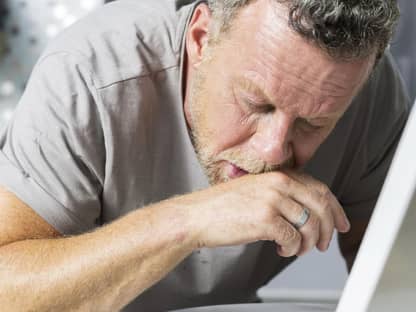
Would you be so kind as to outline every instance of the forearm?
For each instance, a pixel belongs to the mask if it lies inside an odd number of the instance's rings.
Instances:
[[[30,240],[17,242],[0,248],[0,304],[5,311],[53,311],[51,310],[112,311],[118,310],[159,280],[171,270],[193,250],[192,234],[190,235],[186,212],[176,207],[169,207],[168,201],[157,205],[136,211],[94,232],[72,237],[47,240]]]

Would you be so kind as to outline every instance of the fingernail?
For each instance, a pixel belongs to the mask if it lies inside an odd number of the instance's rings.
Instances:
[[[346,228],[345,232],[348,232],[350,230],[351,226],[351,225],[348,219],[346,217],[345,222],[346,227],[345,230]]]
[[[321,245],[320,243],[318,250],[321,252],[325,252],[327,251],[329,247],[329,243],[324,244],[323,242]]]

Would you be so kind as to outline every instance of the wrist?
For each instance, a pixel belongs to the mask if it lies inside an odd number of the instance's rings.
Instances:
[[[195,209],[188,204],[180,197],[174,197],[176,198],[169,199],[148,207],[151,212],[150,222],[154,225],[158,224],[159,230],[154,231],[154,235],[160,235],[165,236],[172,245],[181,248],[184,252],[189,253],[193,252],[196,249],[198,249],[198,216],[194,213]]]

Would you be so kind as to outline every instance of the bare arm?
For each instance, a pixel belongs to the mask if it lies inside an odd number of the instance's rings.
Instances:
[[[348,223],[341,207],[327,188],[315,181],[298,176],[296,180],[283,173],[268,173],[263,175],[247,176],[201,191],[167,200],[135,211],[120,219],[93,232],[73,237],[58,237],[58,233],[15,197],[4,191],[0,196],[0,302],[5,311],[57,311],[61,310],[94,311],[112,311],[119,310],[163,277],[196,248],[236,245],[263,240],[275,241],[279,246],[277,252],[282,256],[290,256],[307,252],[315,246],[325,251],[335,228],[342,231],[348,231]],[[291,225],[299,220],[304,205],[311,209],[310,219],[300,230]]]
[[[120,309],[143,291],[161,278],[192,251],[191,239],[187,230],[186,215],[174,208],[161,203],[157,207],[150,207],[136,211],[113,223],[91,233],[72,237],[57,237],[59,234],[29,208],[12,195],[2,190],[0,198],[0,217],[1,221],[0,250],[0,301],[3,311],[42,311],[63,310],[92,311],[115,311]],[[10,243],[12,237],[18,241]],[[23,223],[17,220],[25,220]]]

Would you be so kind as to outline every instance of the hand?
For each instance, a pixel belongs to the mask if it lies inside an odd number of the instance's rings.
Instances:
[[[310,250],[315,246],[322,251],[327,249],[331,240],[334,228],[341,232],[347,232],[350,226],[345,213],[335,197],[325,185],[309,176],[293,171],[283,171],[253,175],[249,175],[190,194],[175,198],[174,201],[187,210],[191,218],[191,227],[195,234],[196,248],[226,246],[232,245],[245,244],[261,240],[272,240],[278,244],[277,250],[279,255],[287,257],[295,255],[302,255]],[[310,211],[310,216],[307,222],[299,230],[292,225],[297,222],[303,211],[303,207],[307,207]]]
[[[291,178],[300,183],[310,191],[312,200],[312,206],[308,206],[307,201],[300,201],[305,207],[309,208],[319,224],[319,239],[316,240],[316,244],[310,244],[297,255],[301,255],[311,248],[316,245],[320,251],[326,251],[329,247],[333,234],[334,228],[341,233],[347,233],[350,229],[350,223],[342,207],[336,198],[327,186],[321,182],[306,174],[291,170],[283,170],[282,173],[286,174]],[[308,236],[308,228],[303,227],[299,230],[304,236]],[[313,205],[313,199],[314,197],[318,202],[317,206]]]

